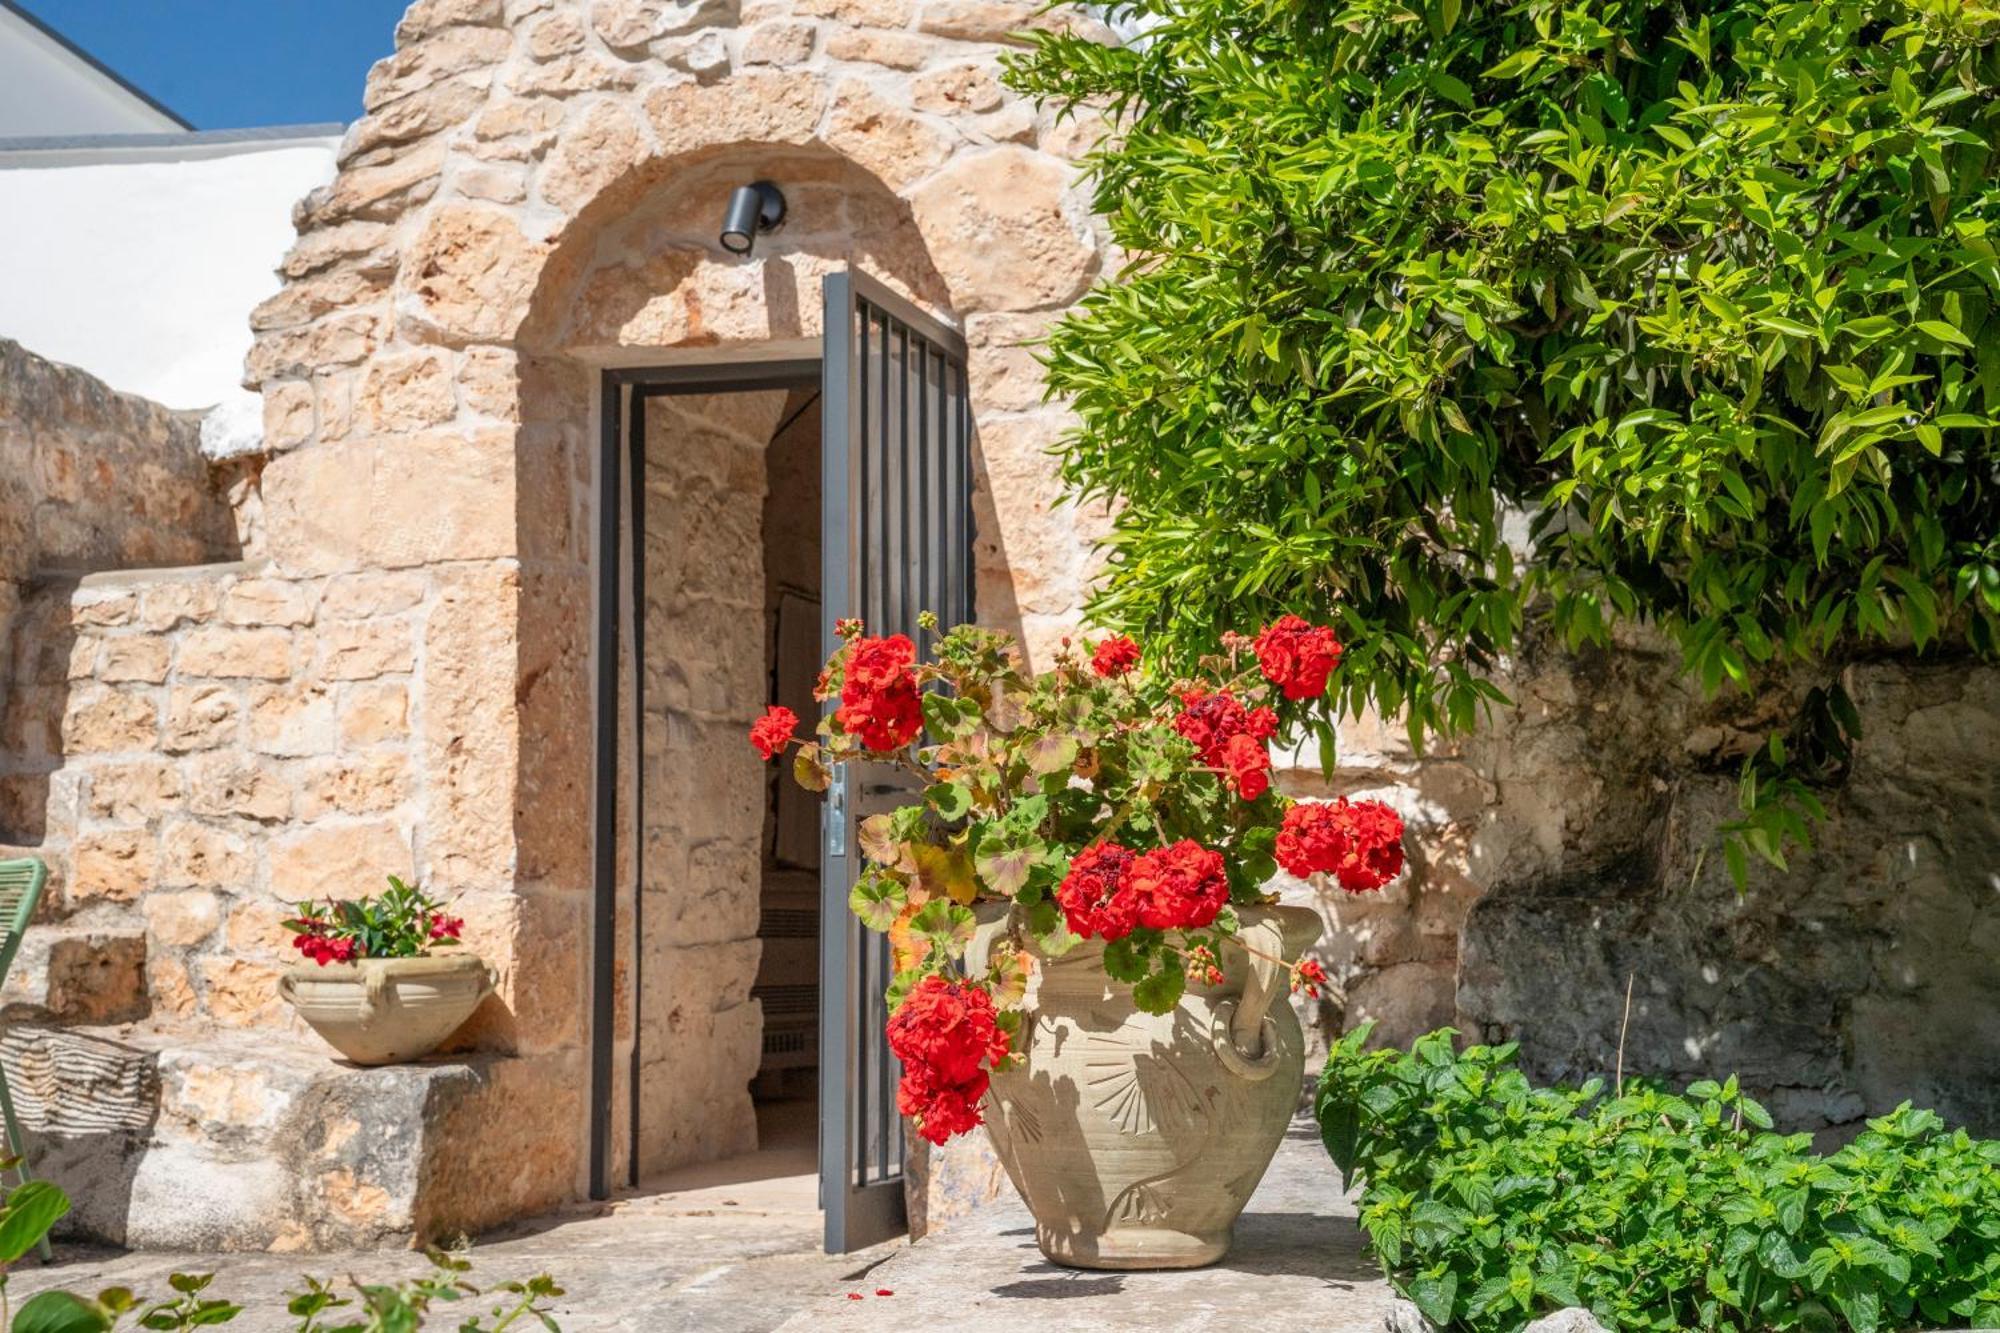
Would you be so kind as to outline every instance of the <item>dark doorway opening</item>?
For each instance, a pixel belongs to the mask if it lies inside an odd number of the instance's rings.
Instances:
[[[820,637],[819,363],[800,361],[606,372],[600,584],[599,662],[599,778],[598,843],[597,938],[615,942],[594,955],[592,1194],[725,1160],[749,1176],[811,1175],[817,1168],[819,817],[812,797],[757,760],[744,731],[767,701],[783,701],[810,720]]]

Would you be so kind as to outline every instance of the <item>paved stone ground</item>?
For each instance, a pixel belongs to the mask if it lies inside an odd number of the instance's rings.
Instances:
[[[1178,1273],[1087,1273],[1056,1267],[1039,1256],[1025,1209],[1013,1202],[955,1224],[914,1246],[898,1243],[833,1258],[819,1253],[820,1224],[810,1174],[746,1181],[739,1165],[727,1163],[676,1178],[671,1189],[554,1215],[483,1239],[472,1252],[475,1283],[552,1273],[567,1292],[554,1311],[566,1333],[766,1333],[779,1328],[817,1333],[949,1326],[959,1332],[1036,1326],[1091,1333],[1131,1330],[1225,1330],[1267,1327],[1273,1318],[1321,1333],[1380,1333],[1390,1301],[1310,1122],[1297,1123],[1237,1228],[1235,1250],[1218,1266]],[[59,1245],[55,1264],[45,1268],[28,1259],[9,1277],[13,1302],[53,1285],[91,1292],[115,1284],[164,1295],[171,1271],[216,1271],[214,1293],[259,1309],[226,1326],[234,1333],[287,1333],[296,1326],[276,1313],[303,1273],[380,1280],[423,1272],[422,1257],[400,1252],[320,1256],[131,1254]]]
[[[902,1242],[851,1255],[828,1257],[819,1251],[821,1221],[810,1174],[732,1182],[728,1162],[673,1189],[570,1210],[482,1238],[471,1252],[473,1283],[480,1285],[549,1272],[566,1291],[553,1310],[566,1333],[767,1333],[818,1294],[857,1282]],[[422,1256],[397,1251],[334,1255],[184,1255],[132,1253],[58,1245],[55,1264],[45,1268],[26,1258],[9,1277],[9,1293],[15,1303],[51,1285],[92,1292],[115,1284],[165,1296],[172,1271],[215,1271],[214,1293],[253,1308],[225,1327],[232,1333],[291,1333],[297,1324],[282,1317],[285,1291],[299,1289],[302,1273],[376,1281],[419,1274],[429,1268]],[[456,1327],[458,1320],[432,1317],[432,1329]]]
[[[1018,1201],[989,1210],[891,1254],[860,1283],[813,1300],[780,1327],[787,1333],[950,1327],[956,1333],[1043,1328],[1075,1333],[1249,1330],[1281,1325],[1327,1333],[1382,1333],[1393,1296],[1366,1252],[1353,1212],[1310,1120],[1295,1124],[1236,1228],[1234,1249],[1221,1263],[1204,1269],[1155,1273],[1103,1273],[1067,1269],[1046,1261],[1035,1246],[1031,1219]]]

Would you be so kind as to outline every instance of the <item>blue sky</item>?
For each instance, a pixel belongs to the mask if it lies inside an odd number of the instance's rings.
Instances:
[[[361,114],[360,100],[367,68],[393,49],[393,30],[409,0],[16,0],[22,7],[201,130],[354,120]]]

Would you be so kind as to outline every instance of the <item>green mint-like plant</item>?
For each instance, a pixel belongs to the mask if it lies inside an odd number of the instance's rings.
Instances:
[[[1810,1136],[1772,1134],[1770,1116],[1731,1080],[1696,1083],[1681,1094],[1631,1081],[1608,1094],[1599,1080],[1578,1089],[1534,1087],[1515,1066],[1513,1045],[1455,1052],[1450,1029],[1421,1038],[1410,1051],[1367,1050],[1367,1026],[1345,1035],[1329,1055],[1314,1104],[1325,1142],[1350,1187],[1361,1185],[1360,1222],[1391,1281],[1436,1325],[1465,1333],[1508,1333],[1554,1309],[1584,1306],[1611,1329],[1756,1333],[2000,1326],[2000,1143],[1948,1129],[1935,1113],[1902,1105],[1831,1156],[1812,1153]]]
[[[1840,672],[1869,653],[2000,649],[2000,256],[1993,225],[2000,212],[2000,10],[1952,0],[1122,0],[1106,8],[1146,34],[1125,47],[1054,33],[1011,61],[1010,81],[1055,108],[1100,107],[1115,130],[1087,163],[1098,211],[1133,264],[1059,321],[1046,345],[1050,389],[1081,416],[1061,463],[1072,493],[1114,501],[1109,571],[1093,613],[1182,661],[1212,649],[1226,628],[1286,611],[1341,618],[1343,707],[1405,716],[1413,738],[1468,730],[1499,700],[1495,664],[1535,629],[1575,645],[1609,645],[1622,625],[1654,626],[1705,690],[1817,687],[1739,770],[1742,815],[1725,844],[1740,886],[1750,853],[1782,866],[1845,769],[1858,724]]]

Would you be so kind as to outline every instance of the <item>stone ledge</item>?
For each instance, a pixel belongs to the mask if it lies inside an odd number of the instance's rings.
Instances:
[[[479,1200],[418,1196],[436,1177],[479,1178],[452,1157],[477,1151],[448,1128],[457,1109],[498,1081],[502,1057],[479,1056],[377,1068],[346,1065],[315,1040],[268,1033],[184,1033],[113,1028],[17,1028],[0,1040],[0,1053],[30,1138],[31,1170],[65,1187],[74,1206],[58,1233],[142,1249],[303,1252],[406,1245],[431,1239],[423,1231],[486,1222]],[[502,1206],[547,1206],[553,1199],[496,1200]]]
[[[260,560],[239,560],[187,565],[99,570],[77,576],[76,585],[80,590],[95,591],[134,588],[167,583],[229,577],[253,577],[267,569],[267,562]]]

